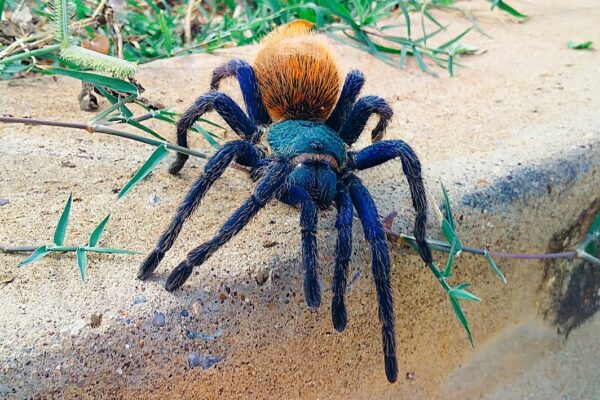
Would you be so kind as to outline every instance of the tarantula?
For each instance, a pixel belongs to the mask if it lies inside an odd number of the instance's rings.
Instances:
[[[317,276],[318,264],[316,239],[317,227],[317,208],[326,209],[335,201],[337,212],[336,228],[338,232],[333,280],[332,320],[334,328],[341,333],[346,327],[347,313],[344,301],[352,243],[353,208],[357,212],[372,253],[372,272],[378,297],[386,377],[391,382],[396,381],[398,373],[395,346],[393,301],[390,280],[390,257],[385,233],[372,197],[354,171],[367,169],[399,157],[409,185],[416,216],[414,233],[421,258],[427,263],[431,262],[431,253],[425,241],[427,205],[419,160],[409,145],[400,140],[380,141],[392,114],[392,108],[380,97],[369,95],[356,100],[365,81],[362,73],[356,70],[349,72],[340,91],[340,76],[334,59],[322,37],[311,31],[312,23],[298,20],[278,28],[266,36],[252,66],[241,60],[233,60],[217,68],[213,73],[210,92],[199,97],[177,122],[177,144],[187,147],[187,130],[206,112],[216,110],[241,139],[229,142],[216,152],[207,163],[202,174],[192,186],[179,207],[172,221],[139,269],[138,277],[143,280],[151,275],[179,235],[184,222],[195,210],[210,187],[232,162],[251,168],[251,179],[259,182],[254,191],[231,216],[212,239],[190,251],[186,257],[171,273],[165,285],[169,292],[181,287],[191,274],[194,267],[203,264],[209,257],[243,228],[273,198],[299,208],[301,230],[305,301],[310,309],[317,309],[321,302],[321,292]],[[227,95],[218,91],[220,80],[235,76],[239,82],[247,114]],[[371,135],[373,144],[359,151],[349,151],[363,130],[368,119],[373,113],[380,118]],[[189,156],[179,153],[170,168],[170,173],[177,174]],[[259,144],[265,133],[268,146],[265,150]]]

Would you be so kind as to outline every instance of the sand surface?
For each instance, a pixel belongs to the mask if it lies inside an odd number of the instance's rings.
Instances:
[[[481,259],[465,256],[457,279],[469,281],[485,302],[465,305],[477,343],[471,352],[439,286],[415,256],[406,253],[394,258],[394,281],[401,380],[393,386],[386,383],[381,363],[379,327],[367,248],[356,220],[352,272],[357,278],[348,291],[349,329],[340,335],[331,328],[329,302],[333,260],[335,212],[321,213],[319,241],[324,305],[314,314],[306,309],[301,288],[300,236],[296,212],[281,204],[271,203],[251,224],[190,278],[184,289],[170,295],[162,288],[166,275],[191,248],[208,239],[253,187],[245,173],[231,169],[217,182],[151,281],[141,283],[134,277],[143,256],[90,255],[87,285],[82,286],[73,254],[52,256],[20,270],[15,268],[22,255],[0,255],[0,274],[15,278],[0,289],[0,394],[9,397],[239,398],[379,398],[592,399],[600,397],[598,315],[576,328],[566,340],[542,315],[545,298],[541,262],[501,262],[510,284],[504,288]],[[443,181],[453,197],[463,239],[472,246],[515,251],[545,251],[553,234],[574,221],[600,195],[598,166],[600,90],[600,52],[567,50],[567,40],[592,40],[600,44],[600,5],[594,0],[513,2],[533,18],[522,25],[503,16],[477,12],[479,23],[492,38],[472,33],[463,41],[486,51],[482,55],[463,58],[455,78],[427,76],[411,61],[405,71],[386,66],[372,56],[336,44],[342,70],[360,68],[368,78],[364,93],[384,96],[396,112],[387,137],[405,139],[419,152],[431,192],[439,199],[438,181]],[[168,175],[164,163],[119,204],[115,194],[152,152],[146,145],[81,131],[18,125],[0,125],[0,197],[10,202],[0,207],[0,244],[11,246],[48,243],[69,191],[75,196],[67,244],[83,244],[93,228],[111,210],[113,216],[100,244],[148,252],[204,162],[191,159],[179,178]],[[208,87],[211,70],[232,57],[252,58],[255,47],[232,49],[219,55],[199,55],[155,62],[142,66],[138,79],[147,89],[145,95],[181,111]],[[76,101],[79,83],[67,78],[37,77],[0,83],[0,114],[86,122],[92,115],[79,111]],[[407,233],[413,216],[398,163],[361,173],[384,215],[396,209],[402,213],[394,228]],[[219,365],[207,371],[187,368],[189,352],[226,357]],[[469,25],[455,15],[439,13],[452,32],[459,32]],[[220,336],[208,341],[187,339],[187,330]],[[509,194],[493,191],[514,178],[521,186]],[[154,120],[149,125],[174,140],[173,128]],[[210,154],[211,148],[198,137],[191,146]],[[166,315],[164,328],[152,323],[155,311]],[[472,193],[488,193],[501,193],[486,202]],[[235,83],[222,86],[240,101]],[[93,314],[103,315],[99,327],[89,326]],[[547,171],[537,182],[529,171]],[[475,3],[474,8],[484,10],[488,3]],[[356,147],[368,145],[365,134]]]

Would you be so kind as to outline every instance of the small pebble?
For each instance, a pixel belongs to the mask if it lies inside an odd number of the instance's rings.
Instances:
[[[0,206],[5,206],[3,205],[9,204],[9,200],[7,199],[0,199]]]
[[[193,314],[197,317],[200,317],[202,311],[202,307],[199,302],[194,302],[191,307],[192,309]]]
[[[87,325],[87,322],[85,320],[81,319],[81,320],[76,321],[72,327],[71,328],[70,332],[70,336],[78,336],[83,328]]]
[[[122,375],[123,373],[123,371],[121,367],[119,367],[116,369],[116,373],[119,375]]]
[[[166,319],[164,314],[160,312],[155,311],[154,314],[153,318],[152,323],[154,326],[161,327],[165,326],[166,322]]]
[[[189,312],[185,309],[183,309],[180,313],[181,316],[185,318],[189,316]]]
[[[160,205],[161,199],[154,193],[152,193],[149,197],[148,199],[150,204],[154,206],[157,206],[159,203]]]
[[[190,368],[200,367],[204,370],[206,370],[217,364],[225,358],[222,356],[215,356],[207,355],[209,356],[198,355],[192,352],[188,353],[188,363]]]
[[[133,298],[133,305],[135,305],[145,303],[147,302],[147,298],[143,295],[135,295]]]

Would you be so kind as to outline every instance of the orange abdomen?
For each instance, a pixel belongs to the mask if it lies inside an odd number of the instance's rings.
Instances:
[[[297,119],[325,121],[333,109],[337,101],[340,89],[340,75],[334,58],[321,36],[310,32],[312,24],[307,21],[298,20],[278,28],[265,37],[254,62],[254,67],[263,102],[269,114],[274,121]]]

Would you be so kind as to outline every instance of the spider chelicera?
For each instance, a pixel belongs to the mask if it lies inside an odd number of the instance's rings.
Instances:
[[[305,301],[312,310],[318,308],[321,302],[321,291],[318,280],[317,225],[317,208],[328,209],[334,201],[337,208],[336,228],[338,232],[333,280],[332,316],[334,328],[341,333],[346,328],[347,316],[344,298],[352,249],[353,209],[357,212],[372,253],[372,271],[379,303],[379,316],[382,326],[383,349],[386,375],[390,382],[396,381],[398,374],[395,346],[393,302],[390,279],[390,256],[385,233],[374,202],[366,187],[354,173],[399,158],[408,183],[416,215],[414,233],[421,258],[427,263],[431,262],[431,253],[425,241],[427,204],[419,160],[409,145],[400,140],[381,140],[392,113],[391,107],[379,96],[367,96],[357,99],[364,83],[363,74],[356,70],[349,72],[340,91],[340,76],[333,57],[320,35],[310,32],[311,24],[305,21],[296,21],[277,29],[264,39],[253,66],[242,60],[233,60],[217,68],[213,73],[210,92],[199,97],[182,116],[177,125],[178,145],[187,147],[187,131],[204,113],[215,110],[240,138],[224,145],[213,155],[177,210],[174,218],[140,268],[138,275],[140,279],[147,279],[157,267],[180,233],[184,222],[195,210],[208,190],[232,162],[251,168],[251,178],[258,183],[254,191],[228,219],[213,238],[190,251],[186,257],[171,273],[165,285],[167,290],[172,291],[182,286],[191,274],[194,267],[202,264],[216,251],[235,235],[273,198],[299,208],[301,230]],[[227,95],[218,91],[220,80],[236,76],[241,89],[247,114]],[[370,135],[374,144],[358,151],[349,150],[363,130],[369,117],[374,114],[380,119]],[[189,156],[179,153],[169,172],[175,174],[180,171]],[[267,148],[260,145],[266,133]]]

